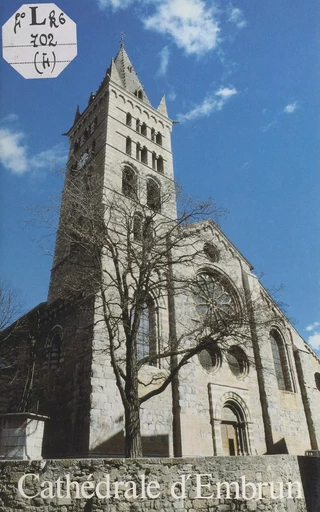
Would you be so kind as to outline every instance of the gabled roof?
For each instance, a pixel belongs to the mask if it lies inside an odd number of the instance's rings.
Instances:
[[[123,88],[129,92],[137,95],[138,91],[142,91],[142,98],[140,98],[142,101],[150,105],[150,102],[145,92],[142,84],[132,64],[122,42],[119,51],[114,61],[115,66],[118,72]],[[113,77],[111,74],[111,80]]]

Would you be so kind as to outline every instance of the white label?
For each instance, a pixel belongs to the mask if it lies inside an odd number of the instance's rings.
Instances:
[[[56,78],[77,55],[77,47],[76,24],[62,11],[54,3],[48,4],[23,4],[2,27],[3,58],[25,78]]]

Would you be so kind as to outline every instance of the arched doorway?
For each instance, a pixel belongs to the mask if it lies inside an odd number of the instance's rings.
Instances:
[[[249,455],[248,444],[248,434],[244,414],[241,408],[236,402],[229,400],[224,405],[222,409],[221,422],[221,433],[223,454],[231,456],[236,455]]]

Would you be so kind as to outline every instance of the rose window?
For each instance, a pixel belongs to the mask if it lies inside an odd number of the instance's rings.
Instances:
[[[197,311],[204,320],[206,322],[211,325],[225,321],[234,317],[235,305],[235,301],[225,280],[220,276],[206,273],[198,274],[194,290]]]

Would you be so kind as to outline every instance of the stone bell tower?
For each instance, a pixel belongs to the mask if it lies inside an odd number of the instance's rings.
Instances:
[[[90,288],[91,273],[87,260],[83,266],[85,255],[84,238],[90,238],[87,228],[93,215],[98,219],[101,234],[107,217],[111,220],[116,218],[115,211],[121,205],[163,216],[167,222],[176,219],[176,204],[171,146],[172,121],[169,120],[164,96],[156,109],[152,106],[122,43],[116,57],[112,61],[96,93],[91,93],[84,112],[77,108],[73,125],[66,134],[69,139],[70,146],[48,297],[49,309],[55,311],[49,328],[60,329],[59,368],[51,374],[60,398],[56,400],[56,409],[49,403],[48,413],[51,418],[46,437],[48,441],[47,454],[88,454],[92,453],[123,454],[123,409],[105,343],[107,333],[99,319],[99,295],[95,287]],[[147,453],[155,453],[154,438],[160,439],[160,454],[169,453],[172,419],[170,389],[152,404],[154,418],[152,431],[146,418],[147,412],[142,413],[143,434],[145,439],[153,439]],[[152,313],[157,316],[154,322],[158,336],[167,336],[168,314],[166,303]],[[93,187],[95,191],[92,207],[97,209],[94,215],[90,206],[79,215],[79,203],[84,203]],[[88,289],[77,279],[77,271],[80,267],[81,279],[87,277]],[[102,267],[108,271],[110,263],[107,255],[102,262]],[[67,300],[76,287],[78,300]],[[163,400],[165,413],[160,413],[159,403]],[[65,431],[62,445],[60,431]],[[151,367],[153,372],[159,370]]]
[[[68,220],[72,214],[72,201],[78,200],[74,196],[71,202],[68,190],[71,175],[73,182],[78,179],[80,191],[83,170],[90,161],[93,171],[95,184],[99,186],[105,198],[119,196],[116,200],[123,201],[123,195],[129,195],[124,180],[132,179],[140,202],[148,204],[151,195],[160,197],[170,192],[170,198],[163,203],[161,213],[169,219],[176,219],[176,206],[173,179],[173,165],[171,147],[171,137],[172,121],[169,120],[164,96],[156,109],[152,106],[122,43],[119,52],[108,68],[105,76],[96,93],[91,93],[87,106],[82,113],[77,109],[73,125],[67,133],[70,144],[70,150],[54,258],[48,297],[49,303],[64,296],[67,278],[70,273],[70,256],[72,252],[72,245],[63,235]]]

